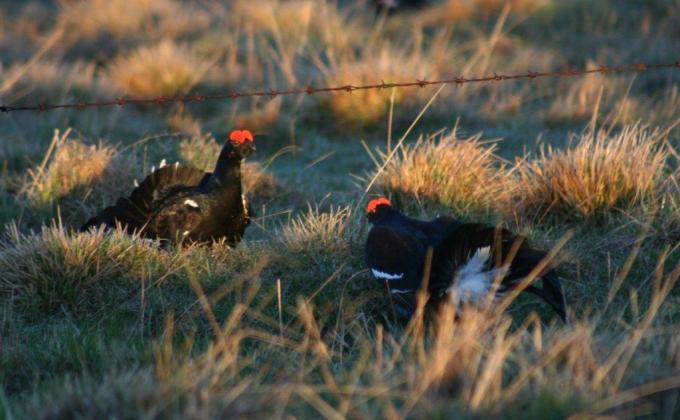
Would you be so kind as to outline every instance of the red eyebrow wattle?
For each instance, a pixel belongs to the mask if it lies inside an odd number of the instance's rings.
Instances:
[[[391,204],[390,200],[385,197],[381,197],[372,200],[368,203],[366,212],[368,213],[372,213],[376,211],[376,208],[380,205],[391,205]]]
[[[239,143],[241,143],[247,140],[252,142],[253,141],[253,137],[252,133],[248,130],[235,130],[230,133],[229,138],[232,141]]]

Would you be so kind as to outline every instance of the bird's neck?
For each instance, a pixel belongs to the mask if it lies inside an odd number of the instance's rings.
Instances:
[[[213,170],[212,180],[219,185],[230,185],[237,181],[240,186],[240,175],[242,158],[232,146],[231,144],[226,144],[221,150],[214,172]]]
[[[391,207],[384,207],[377,210],[369,219],[370,222],[375,225],[383,225],[393,223],[399,221],[405,217]]]

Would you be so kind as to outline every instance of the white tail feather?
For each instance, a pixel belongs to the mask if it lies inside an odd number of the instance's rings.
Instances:
[[[484,271],[485,266],[489,258],[490,247],[485,247],[477,250],[475,254],[456,272],[451,286],[446,291],[454,304],[458,305],[462,303],[478,303],[485,298],[491,288],[496,277],[503,277],[507,274],[509,267],[505,266]]]

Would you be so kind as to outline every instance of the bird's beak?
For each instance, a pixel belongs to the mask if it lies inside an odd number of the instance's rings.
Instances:
[[[255,152],[256,150],[254,143],[250,142],[248,142],[242,146],[241,153],[244,158],[249,156]]]

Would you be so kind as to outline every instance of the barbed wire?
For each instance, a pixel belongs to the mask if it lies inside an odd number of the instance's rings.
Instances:
[[[97,107],[123,106],[135,104],[140,105],[165,105],[175,103],[181,103],[202,102],[212,100],[236,99],[251,97],[271,97],[306,94],[314,94],[330,92],[345,92],[350,93],[360,90],[418,87],[422,88],[435,85],[452,84],[458,86],[469,83],[477,83],[526,79],[531,80],[538,78],[553,77],[572,77],[596,73],[604,74],[630,72],[640,72],[657,69],[672,68],[680,68],[680,60],[673,63],[660,63],[655,64],[637,63],[614,66],[602,65],[596,68],[586,69],[576,69],[569,67],[553,71],[539,72],[529,71],[520,74],[506,75],[494,73],[490,76],[474,77],[470,78],[462,77],[434,80],[419,80],[408,82],[402,82],[388,83],[384,82],[360,85],[354,85],[350,84],[331,87],[315,87],[311,85],[306,87],[279,90],[234,92],[213,94],[193,94],[168,97],[162,96],[151,98],[131,98],[121,97],[108,100],[29,105],[18,106],[0,105],[0,112],[5,113],[23,111],[38,111],[43,112],[58,109],[81,109]]]

